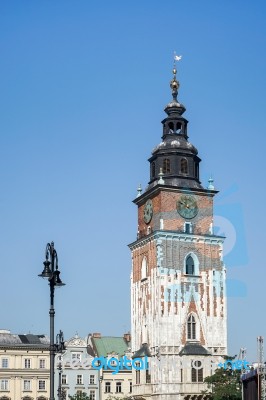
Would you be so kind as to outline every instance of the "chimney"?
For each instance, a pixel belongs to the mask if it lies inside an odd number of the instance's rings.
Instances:
[[[131,339],[131,335],[129,331],[128,333],[125,333],[123,337],[124,337],[124,340],[128,343],[130,343]]]
[[[92,334],[93,338],[101,338],[101,333],[97,333],[99,332],[95,333]]]

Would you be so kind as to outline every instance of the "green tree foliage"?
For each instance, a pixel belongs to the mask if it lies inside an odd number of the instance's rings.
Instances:
[[[76,395],[70,396],[69,394],[68,398],[69,396],[69,400],[90,400],[90,398],[84,391],[82,394],[78,393],[74,394]]]
[[[205,378],[204,382],[208,384],[208,391],[203,392],[210,395],[211,399],[216,400],[241,400],[242,396],[241,395],[241,383],[240,379],[241,371],[239,370],[233,370],[230,368],[225,369],[223,368],[218,368],[213,375]]]

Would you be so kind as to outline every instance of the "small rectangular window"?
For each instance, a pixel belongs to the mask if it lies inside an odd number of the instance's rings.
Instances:
[[[77,384],[79,385],[83,384],[83,375],[77,375]]]
[[[111,391],[111,383],[109,382],[105,382],[105,393],[110,393]]]
[[[121,382],[116,382],[116,393],[121,393],[122,391],[122,386]]]
[[[67,376],[64,374],[62,374],[61,383],[65,385],[66,383],[67,385]]]
[[[185,225],[185,233],[191,233],[191,224],[186,222]]]
[[[71,354],[71,358],[73,361],[76,360],[81,361],[81,353],[73,353]]]
[[[26,369],[31,368],[31,359],[24,359],[24,368],[28,368]]]
[[[39,362],[39,368],[41,369],[45,369],[45,361],[47,360],[43,359],[40,359]]]
[[[8,360],[9,362],[8,358],[2,358],[1,363],[1,367],[4,368],[8,368]]]
[[[39,390],[45,390],[45,380],[39,380],[38,386],[39,388]]]
[[[90,381],[90,384],[95,384],[95,375],[90,375],[90,379],[89,377]]]
[[[24,391],[30,391],[31,389],[31,381],[29,380],[24,380],[23,385]]]
[[[90,390],[89,393],[89,399],[91,400],[95,400],[95,390]]]
[[[0,389],[3,391],[7,391],[8,389],[8,385],[9,387],[8,383],[9,383],[7,379],[3,379],[1,380]]]
[[[130,382],[130,387],[129,392],[132,393],[132,382]]]

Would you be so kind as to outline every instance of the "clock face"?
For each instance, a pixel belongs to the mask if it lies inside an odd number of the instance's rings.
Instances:
[[[151,221],[153,214],[153,207],[152,202],[151,200],[147,200],[147,201],[144,207],[144,215],[143,217],[146,224],[147,224]]]
[[[196,216],[198,212],[198,208],[197,203],[194,197],[190,195],[182,195],[178,201],[177,202],[177,210],[182,217],[188,219],[190,219]]]

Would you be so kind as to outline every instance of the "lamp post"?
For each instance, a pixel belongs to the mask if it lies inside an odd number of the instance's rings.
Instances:
[[[66,285],[60,280],[60,272],[58,268],[58,258],[57,253],[54,247],[54,242],[52,242],[47,244],[46,248],[44,266],[42,273],[38,275],[43,278],[47,278],[49,283],[50,289],[50,308],[49,312],[50,318],[50,400],[55,400],[54,395],[54,363],[55,355],[54,332],[54,318],[55,314],[54,305],[54,288]]]

